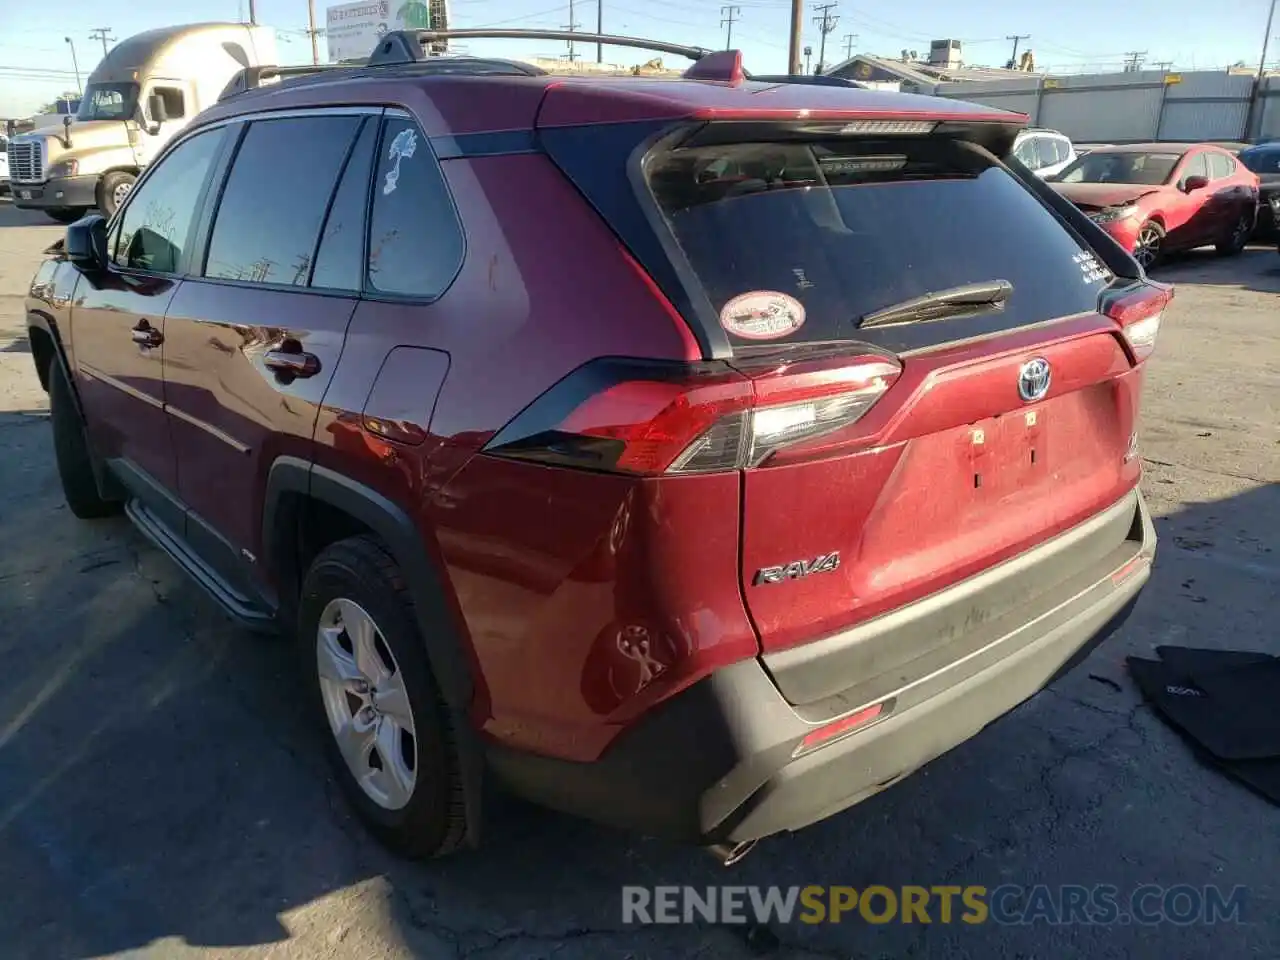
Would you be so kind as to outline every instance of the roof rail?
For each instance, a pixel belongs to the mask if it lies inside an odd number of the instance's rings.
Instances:
[[[241,94],[249,90],[293,77],[308,76],[327,71],[352,68],[352,64],[323,64],[292,66],[264,65],[247,67],[241,70],[228,82],[219,95],[219,101]]]
[[[392,31],[385,34],[369,57],[368,64],[374,66],[393,64],[415,63],[443,53],[449,40],[460,39],[532,39],[604,44],[645,49],[682,56],[694,61],[710,55],[713,51],[703,48],[630,37],[561,30],[481,29],[437,30],[422,29]]]

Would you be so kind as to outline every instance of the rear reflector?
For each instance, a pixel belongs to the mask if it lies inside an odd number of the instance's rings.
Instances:
[[[762,369],[734,369],[721,363],[678,363],[607,359],[590,362],[556,385],[499,432],[485,448],[487,452],[506,457],[638,475],[683,474],[736,470],[763,465],[783,448],[830,434],[858,421],[888,389],[901,372],[901,365],[889,356],[859,355],[774,364]]]
[[[1122,584],[1138,572],[1146,567],[1150,562],[1150,557],[1141,554],[1126,563],[1114,572],[1111,577],[1113,584],[1118,585]]]
[[[842,738],[869,724],[883,715],[887,715],[893,704],[882,702],[863,709],[818,728],[806,735],[794,750],[792,756],[796,757]]]
[[[1137,362],[1146,359],[1154,350],[1164,309],[1168,306],[1173,296],[1173,288],[1167,285],[1148,282],[1137,287],[1111,296],[1103,307],[1103,313],[1120,324]]]

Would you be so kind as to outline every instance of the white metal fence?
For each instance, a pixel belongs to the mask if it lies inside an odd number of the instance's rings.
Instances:
[[[1280,77],[1268,77],[1261,83],[1249,131],[1245,130],[1255,86],[1254,76],[1214,72],[1169,73],[1161,71],[1052,77],[1030,76],[1024,79],[940,83],[934,88],[938,96],[969,100],[1028,114],[1032,125],[1058,129],[1078,142],[1169,141],[1233,141],[1280,138]]]

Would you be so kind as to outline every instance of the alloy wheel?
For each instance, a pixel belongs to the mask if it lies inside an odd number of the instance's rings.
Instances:
[[[112,201],[115,209],[119,209],[131,191],[133,184],[127,181],[116,185],[112,192]]]
[[[1140,229],[1133,255],[1140,265],[1145,269],[1149,268],[1158,260],[1162,238],[1159,230],[1154,223],[1146,223]]]
[[[316,638],[318,673],[326,715],[337,746],[351,773],[366,795],[385,810],[397,810],[408,804],[415,790],[418,764],[414,717],[402,672],[371,615],[353,601],[338,597],[327,604],[321,615]]]

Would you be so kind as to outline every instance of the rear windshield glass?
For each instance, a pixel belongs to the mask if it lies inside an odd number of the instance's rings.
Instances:
[[[645,164],[649,186],[732,344],[753,345],[859,339],[900,350],[1002,330],[1097,309],[1099,293],[1112,278],[1100,261],[1016,179],[972,149],[941,138],[899,139],[895,141],[814,143],[746,143],[678,149],[650,156]],[[1013,287],[1003,306],[976,310],[974,316],[858,331],[861,317],[925,294],[1002,280]]]

